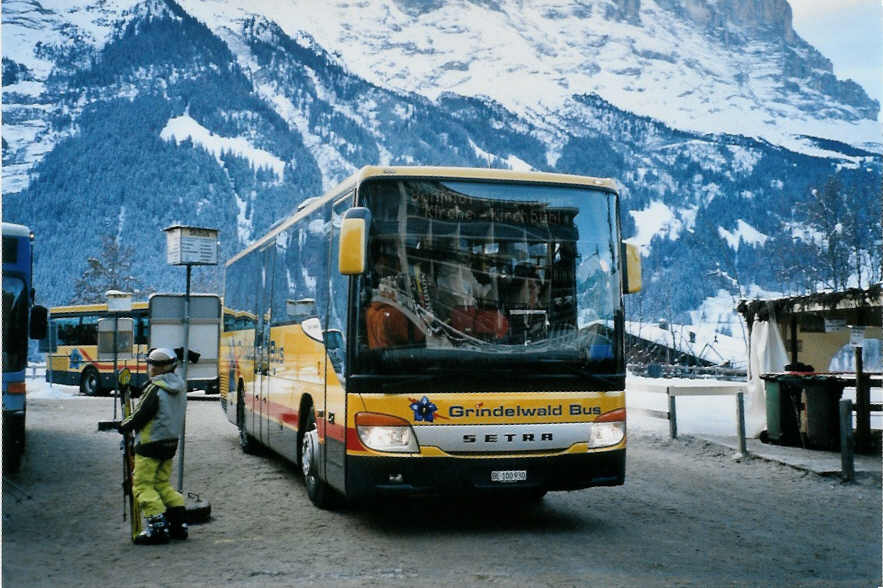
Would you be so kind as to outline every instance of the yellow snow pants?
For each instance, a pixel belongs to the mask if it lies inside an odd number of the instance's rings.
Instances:
[[[134,459],[133,490],[135,498],[138,502],[145,517],[150,517],[163,513],[167,508],[182,506],[186,504],[184,497],[173,488],[169,482],[172,468],[172,459],[162,460],[136,454]]]

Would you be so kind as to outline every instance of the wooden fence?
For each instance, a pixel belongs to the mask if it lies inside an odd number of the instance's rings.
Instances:
[[[668,409],[663,411],[630,406],[628,410],[669,421],[670,436],[673,440],[678,437],[677,420],[677,404],[676,400],[678,396],[709,396],[734,395],[736,399],[737,435],[738,439],[738,455],[742,456],[747,455],[745,436],[745,424],[744,395],[746,391],[747,383],[743,382],[722,383],[699,380],[689,383],[670,383],[663,381],[659,383],[643,383],[639,385],[641,390],[665,394],[668,399]]]

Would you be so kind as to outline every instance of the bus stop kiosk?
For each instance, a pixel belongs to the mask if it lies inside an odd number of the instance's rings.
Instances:
[[[820,445],[836,445],[824,431],[830,429],[831,410],[831,399],[825,396],[839,395],[845,387],[855,387],[855,448],[860,454],[872,451],[875,444],[870,424],[870,413],[883,407],[870,401],[870,388],[881,386],[881,373],[868,373],[864,367],[863,347],[865,338],[883,339],[883,284],[876,284],[866,289],[851,289],[840,292],[829,292],[767,300],[741,300],[737,309],[745,318],[749,331],[749,356],[753,357],[760,350],[752,349],[752,332],[762,321],[774,325],[784,345],[787,363],[765,374],[752,374],[765,379],[775,398],[767,398],[767,418],[782,419],[772,423],[771,433],[787,437],[792,434],[795,422],[805,442],[814,422],[821,435]],[[851,346],[854,357],[854,372],[830,372],[829,367],[834,356],[847,345]],[[795,402],[785,400],[792,395],[799,399]],[[797,411],[792,420],[789,410]],[[851,414],[847,423],[851,427]]]

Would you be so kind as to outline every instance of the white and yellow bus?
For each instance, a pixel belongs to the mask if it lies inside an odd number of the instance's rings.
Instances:
[[[98,323],[100,319],[114,316],[107,309],[106,303],[51,307],[49,311],[49,333],[41,343],[41,351],[47,352],[46,380],[58,384],[79,386],[81,393],[90,396],[106,394],[115,388],[113,361],[98,360]],[[148,347],[149,329],[148,302],[133,302],[131,311],[118,315],[133,319],[134,336],[133,359],[118,361],[118,368],[128,367],[132,375],[132,384],[139,387],[148,379],[145,360]]]
[[[266,446],[301,466],[310,500],[324,508],[337,494],[356,501],[389,494],[466,493],[494,490],[537,497],[548,491],[623,484],[625,471],[626,434],[623,294],[640,289],[640,262],[635,248],[621,242],[618,192],[612,179],[481,169],[417,167],[366,167],[322,196],[305,201],[298,210],[226,264],[221,364],[221,404],[229,420],[237,425],[243,450]]]

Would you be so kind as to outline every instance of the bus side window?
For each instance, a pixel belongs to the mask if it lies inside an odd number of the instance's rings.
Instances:
[[[135,345],[144,345],[148,344],[148,337],[149,333],[148,318],[146,314],[140,314],[135,316]]]
[[[236,318],[234,314],[225,308],[223,314],[223,328],[224,332],[230,332],[236,330]]]
[[[74,345],[78,344],[77,331],[78,333],[79,327],[80,317],[74,317],[72,318],[61,318],[53,319],[53,321],[57,326],[57,345]]]
[[[78,344],[83,345],[97,345],[97,334],[98,316],[92,315],[81,317],[81,323],[78,335]]]

